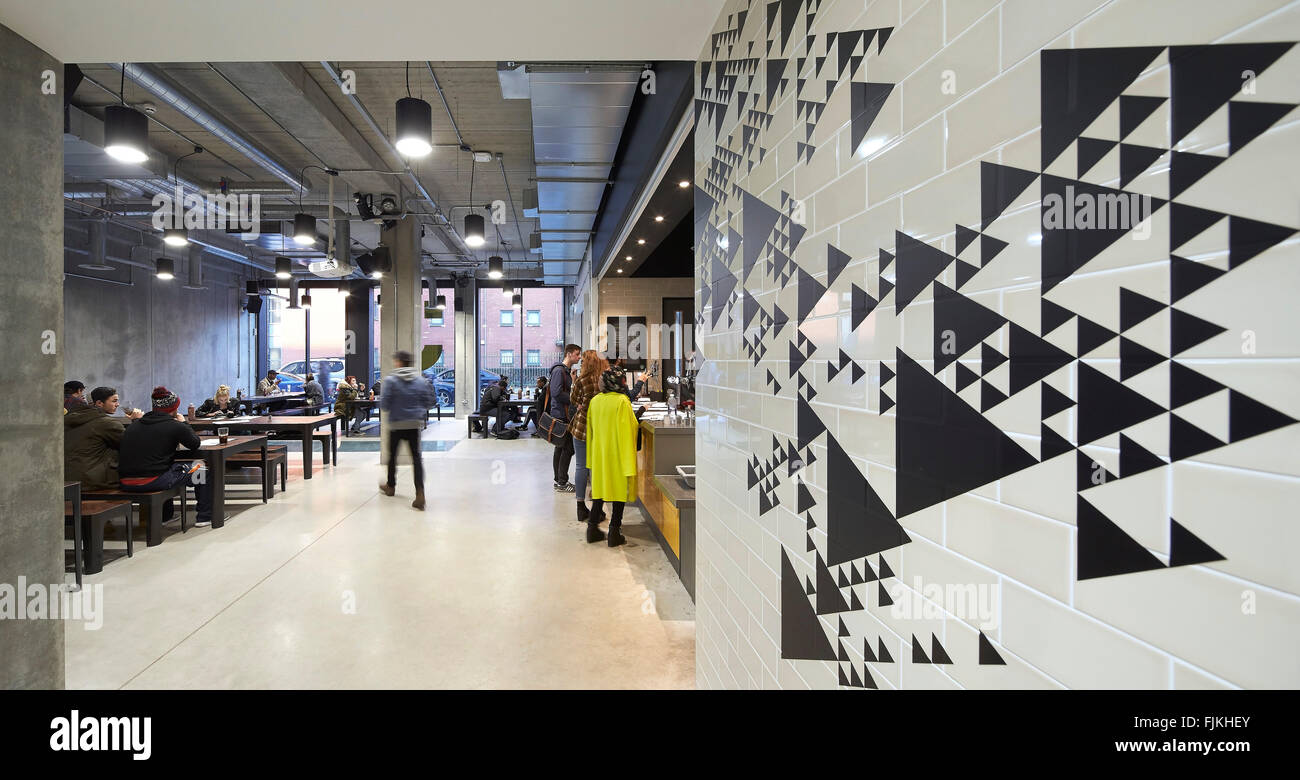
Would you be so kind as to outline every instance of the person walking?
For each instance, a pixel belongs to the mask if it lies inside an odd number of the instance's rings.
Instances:
[[[582,351],[581,347],[575,344],[567,344],[562,362],[557,364],[551,368],[548,383],[550,398],[549,414],[558,420],[569,421],[570,414],[572,378],[571,369],[578,361]],[[565,436],[560,443],[556,444],[553,457],[554,485],[555,492],[574,492],[575,487],[568,479],[569,468],[574,454],[574,444],[571,436]]]
[[[604,358],[594,350],[586,350],[581,357],[581,368],[570,394],[571,398],[572,419],[568,428],[573,441],[576,460],[575,473],[575,489],[577,504],[577,515],[579,522],[588,523],[591,515],[585,502],[591,473],[587,465],[586,441],[587,413],[589,401],[601,392],[600,377],[608,367]]]
[[[587,403],[585,448],[587,464],[591,471],[591,489],[593,500],[587,525],[586,541],[593,543],[607,538],[608,546],[613,547],[626,543],[621,528],[625,504],[636,499],[637,456],[636,447],[638,420],[623,389],[624,375],[621,369],[606,369],[601,376],[601,392]],[[598,528],[606,500],[612,504],[607,536]]]
[[[419,371],[413,367],[413,357],[410,352],[398,351],[393,356],[394,372],[384,379],[380,395],[381,420],[388,430],[387,465],[387,483],[380,483],[380,491],[389,496],[395,495],[396,465],[399,443],[405,441],[409,446],[412,458],[416,496],[411,506],[419,510],[425,509],[424,478],[421,449],[420,430],[426,419],[428,410],[435,404],[435,393],[431,382]]]

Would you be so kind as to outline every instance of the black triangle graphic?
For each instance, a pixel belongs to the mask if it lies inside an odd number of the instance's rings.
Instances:
[[[863,654],[865,662],[877,662],[877,657],[873,651],[869,638],[864,637],[863,648],[864,646]]]
[[[1229,139],[1229,155],[1234,154],[1297,106],[1293,104],[1287,104],[1235,101],[1230,101],[1228,105]]]
[[[928,664],[932,662],[926,655],[924,650],[914,634],[911,636],[912,658],[912,663],[917,664]]]
[[[1166,465],[1166,461],[1148,450],[1122,433],[1120,433],[1120,478],[1125,478]]]
[[[985,412],[1005,400],[1008,397],[988,382],[981,380],[980,407],[980,411]]]
[[[1120,143],[1120,186],[1125,187],[1138,176],[1168,150],[1164,149],[1130,144]]]
[[[1079,136],[1077,146],[1077,174],[1081,177],[1117,145],[1118,141],[1097,139]]]
[[[926,286],[936,279],[955,258],[940,250],[896,230],[896,249],[898,257],[896,306],[899,311],[906,307]]]
[[[1128,338],[1121,336],[1120,341],[1120,374],[1121,380],[1126,380],[1158,365],[1167,359],[1162,355]]]
[[[827,436],[827,517],[826,521],[827,543],[827,558],[831,565],[836,565],[900,546],[911,541],[864,476],[835,438]]]
[[[1159,97],[1128,95],[1121,95],[1119,99],[1120,133],[1121,140],[1132,132],[1168,98]],[[1084,171],[1080,170],[1080,175]]]
[[[855,154],[895,85],[889,83],[851,82],[850,97],[851,150]]]
[[[860,611],[865,608],[859,599],[856,590],[850,590],[850,609],[853,611]]]
[[[826,428],[818,416],[808,404],[806,400],[801,399],[798,403],[797,422],[797,436],[800,449],[807,448]]]
[[[878,637],[877,652],[877,656],[880,663],[894,663],[894,659],[892,657],[883,641],[883,637]]]
[[[870,674],[869,670],[864,663],[863,673],[864,685],[866,689],[879,690],[878,686]]]
[[[807,359],[805,355],[796,347],[795,343],[792,342],[788,344],[789,350],[789,355],[790,373],[793,377],[797,372],[801,370]],[[802,382],[799,386],[802,387]]]
[[[1166,200],[1045,174],[1042,180],[1042,289],[1044,293],[1075,272],[1132,229],[1142,219],[1149,217],[1147,210],[1154,211],[1165,204]],[[1087,212],[1081,209],[1075,221],[1072,205],[1082,196],[1092,204],[1116,203],[1122,206],[1137,201],[1141,215],[1128,214],[1128,219],[1119,219],[1130,209],[1093,209],[1091,225],[1082,219]],[[1110,211],[1116,211],[1115,220],[1120,225],[1111,227]]]
[[[979,378],[980,376],[960,362],[956,364],[956,389],[959,393]]]
[[[1171,308],[1171,355],[1177,355],[1200,344],[1209,339],[1222,333],[1226,332],[1226,328],[1176,309]]]
[[[1117,476],[1106,469],[1103,463],[1094,459],[1081,450],[1076,450],[1076,490],[1083,491],[1110,482],[1117,480]]]
[[[1213,281],[1226,272],[1207,263],[1202,263],[1186,259],[1175,255],[1171,255],[1170,274],[1171,300],[1176,302],[1209,283]]]
[[[796,512],[806,512],[817,504],[806,484],[800,479],[797,490],[798,494],[797,507]]]
[[[1225,443],[1175,414],[1170,413],[1170,450],[1171,460],[1182,460],[1225,445]]]
[[[838,620],[838,628],[837,637],[846,637],[850,635],[850,633],[841,616]],[[843,647],[842,643],[840,647]]]
[[[1001,328],[1008,321],[1002,315],[947,287],[936,281],[933,313],[934,333],[933,346],[936,372],[941,370]]]
[[[1075,316],[1074,313],[1055,303],[1044,298],[1041,302],[1041,335],[1046,335],[1067,322],[1071,317]]]
[[[1175,145],[1231,98],[1240,93],[1243,83],[1241,73],[1248,71],[1259,75],[1291,48],[1293,43],[1250,43],[1186,46],[1173,46],[1168,49],[1171,69],[1171,144]]]
[[[844,671],[844,667],[840,666],[838,668],[838,685],[845,687],[849,687],[851,684]]]
[[[1161,47],[1117,47],[1088,49],[1047,49],[1040,53],[1041,87],[1040,114],[1043,119],[1041,141],[1041,168],[1046,169],[1134,80],[1165,48]]]
[[[1247,219],[1243,217],[1231,216],[1229,220],[1229,270],[1234,269],[1255,256],[1288,238],[1297,231],[1291,228]]]
[[[879,576],[881,579],[893,577],[896,577],[896,575],[881,554],[878,558]]]
[[[1227,559],[1172,518],[1170,518],[1170,567],[1205,563]]]
[[[810,596],[815,594],[815,589],[812,582],[810,578],[805,578],[806,586],[806,595]]]
[[[862,379],[865,373],[864,369],[859,364],[855,362],[851,364],[851,380],[854,384]]]
[[[864,561],[864,582],[870,582],[877,581],[879,578],[877,574],[868,561]]]
[[[826,291],[826,287],[801,268],[798,271],[798,323],[802,325]]]
[[[1081,580],[1125,574],[1164,568],[1163,564],[1145,548],[1079,495],[1077,515],[1077,579]]]
[[[816,570],[816,584],[817,590],[816,611],[818,615],[833,614],[848,611],[849,607],[840,591],[834,578],[826,565],[818,554]]]
[[[932,633],[931,656],[931,662],[934,664],[952,664],[953,662],[939,642],[936,635]]]
[[[1020,169],[988,162],[981,162],[981,229],[986,229],[1038,176],[1037,172]]]
[[[1296,422],[1294,419],[1234,390],[1229,391],[1229,441],[1235,442],[1271,431]]]
[[[1003,250],[1008,246],[1008,243],[993,237],[986,233],[981,234],[981,260],[980,267],[982,268],[986,266]]]
[[[1000,365],[1008,359],[986,342],[981,344],[981,376],[986,375],[993,369]]]
[[[1174,202],[1170,206],[1170,250],[1176,249],[1227,215],[1223,213]]]
[[[827,286],[832,285],[850,261],[851,256],[828,243],[827,245],[828,253],[827,263],[828,273]]]
[[[851,288],[851,329],[856,330],[877,305],[878,301],[872,297],[863,289],[852,283]]]
[[[895,375],[892,369],[890,369],[886,363],[880,362],[880,386],[884,385],[893,379]]]
[[[1082,362],[1078,362],[1078,439],[1080,444],[1086,444],[1141,422],[1165,411],[1162,407],[1143,395],[1123,385],[1096,369]]]
[[[979,234],[977,231],[960,225],[956,225],[956,252],[959,256],[965,249]]]
[[[978,643],[978,663],[981,665],[1006,665],[1005,661],[997,651],[990,641],[983,632],[980,632]]]
[[[879,33],[877,39],[877,53],[879,54],[883,52],[884,45],[891,35],[893,28],[879,28]]]
[[[856,667],[850,666],[851,679],[850,682],[851,687],[864,687],[856,671]]]
[[[1045,461],[1071,451],[1075,448],[1065,439],[1045,424],[1040,424],[1040,435],[1041,445],[1040,460]]]
[[[883,583],[884,582],[878,582],[878,602],[880,607],[891,606],[894,602],[890,597]]]
[[[883,273],[894,260],[894,255],[882,248],[879,253],[879,263],[878,272]],[[883,291],[880,297],[883,297]]]
[[[827,362],[827,381],[833,380],[840,370],[833,362]]]
[[[1047,383],[1043,383],[1041,394],[1041,419],[1046,419],[1075,405],[1074,401]]]
[[[1081,357],[1106,343],[1117,336],[1118,334],[1080,315],[1078,319],[1077,342],[1077,352]]]
[[[1171,361],[1170,370],[1171,408],[1176,408],[1200,399],[1224,388],[1225,386],[1196,371],[1176,362]]]
[[[990,421],[946,388],[940,381],[902,351],[897,349],[898,397],[895,443],[897,517],[902,517],[1033,465],[1037,460]]]
[[[957,278],[956,283],[958,288],[963,286],[979,272],[980,266],[974,265],[962,260],[958,260],[956,264],[957,272]]]
[[[799,580],[784,549],[782,553],[781,628],[781,659],[819,660],[835,660],[835,652],[806,595],[799,586]]]
[[[1010,326],[1009,348],[1010,368],[1010,394],[1014,395],[1046,376],[1071,362],[1074,358],[1068,353],[1013,322]]]
[[[1164,309],[1166,305],[1161,302],[1125,288],[1121,287],[1119,307],[1121,332],[1127,330],[1144,321]]]
[[[1170,168],[1169,189],[1171,198],[1183,193],[1190,186],[1202,178],[1227,158],[1210,155],[1205,155],[1185,152],[1173,151]]]

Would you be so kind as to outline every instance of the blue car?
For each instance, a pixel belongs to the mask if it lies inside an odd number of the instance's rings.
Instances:
[[[433,383],[436,396],[439,406],[448,407],[454,406],[455,383],[455,369],[439,369],[431,367],[423,372]],[[484,390],[499,381],[499,375],[486,370],[480,370],[478,394],[480,398]]]

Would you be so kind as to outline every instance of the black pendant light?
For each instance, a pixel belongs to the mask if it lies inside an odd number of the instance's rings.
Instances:
[[[396,136],[395,147],[400,154],[407,157],[424,157],[432,151],[432,110],[430,104],[412,96],[410,88],[409,71],[409,62],[406,62],[406,75],[407,97],[399,99],[396,104]]]
[[[302,309],[311,309],[312,299],[310,293],[304,293],[301,297],[300,304]]]
[[[179,247],[189,245],[187,231],[183,225],[174,223],[180,219],[179,210],[174,209],[169,215],[172,222],[172,226],[163,230],[163,240],[167,245]],[[177,158],[173,165],[173,181],[178,190],[181,186],[178,174],[179,166],[182,161],[203,151],[202,147],[196,145],[193,151]]]
[[[124,87],[126,64],[122,62],[121,90],[119,95],[120,105],[108,106],[105,111],[104,126],[104,148],[107,154],[120,161],[139,164],[147,160],[148,136],[148,121],[145,115],[125,105],[124,94]]]
[[[511,296],[514,292],[513,288],[509,285],[504,285],[502,288],[503,295],[507,296]]]
[[[170,280],[174,278],[174,262],[172,258],[166,257],[161,257],[157,260],[156,269],[156,277],[161,280]]]
[[[480,215],[472,213],[466,216],[464,220],[464,240],[469,247],[474,248],[482,246],[485,242],[485,219]],[[470,203],[472,208],[474,203],[473,198],[474,176],[476,164],[473,160],[471,166]]]
[[[277,278],[282,279],[287,279],[291,278],[291,274],[292,262],[290,258],[280,256],[275,258],[275,273]]]
[[[303,245],[310,245],[315,243],[317,239],[317,223],[316,218],[308,214],[302,213],[297,213],[294,217],[294,222],[293,237],[296,244]]]
[[[187,232],[185,228],[176,227],[165,229],[163,233],[163,241],[170,246],[184,246],[188,244]]]
[[[446,305],[446,296],[442,294],[438,294],[435,299],[435,308],[441,310],[445,309]]]
[[[522,305],[522,293],[517,292],[512,295],[512,305],[514,309],[520,309]]]
[[[488,273],[489,278],[498,279],[502,277],[504,272],[503,259],[499,256],[493,256],[489,258]]]

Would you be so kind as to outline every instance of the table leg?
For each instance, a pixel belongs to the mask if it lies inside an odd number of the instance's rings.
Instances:
[[[83,558],[84,552],[82,528],[82,511],[80,493],[80,488],[76,487],[74,491],[73,502],[74,524],[74,568],[77,587],[79,591],[82,585],[84,565]]]
[[[262,496],[263,503],[267,503],[272,486],[271,477],[268,473],[268,453],[265,441],[261,446],[260,450],[261,460]]]
[[[103,567],[103,538],[104,524],[102,518],[96,518],[92,521],[83,518],[86,527],[83,531],[86,543],[84,549],[86,574],[95,574],[101,572]]]
[[[304,426],[302,432],[302,443],[303,459],[304,479],[308,480],[312,478],[313,454],[312,430],[310,426]]]
[[[224,452],[216,449],[212,454],[211,461],[207,464],[214,473],[208,475],[209,482],[212,492],[212,504],[211,527],[215,529],[224,527]]]

